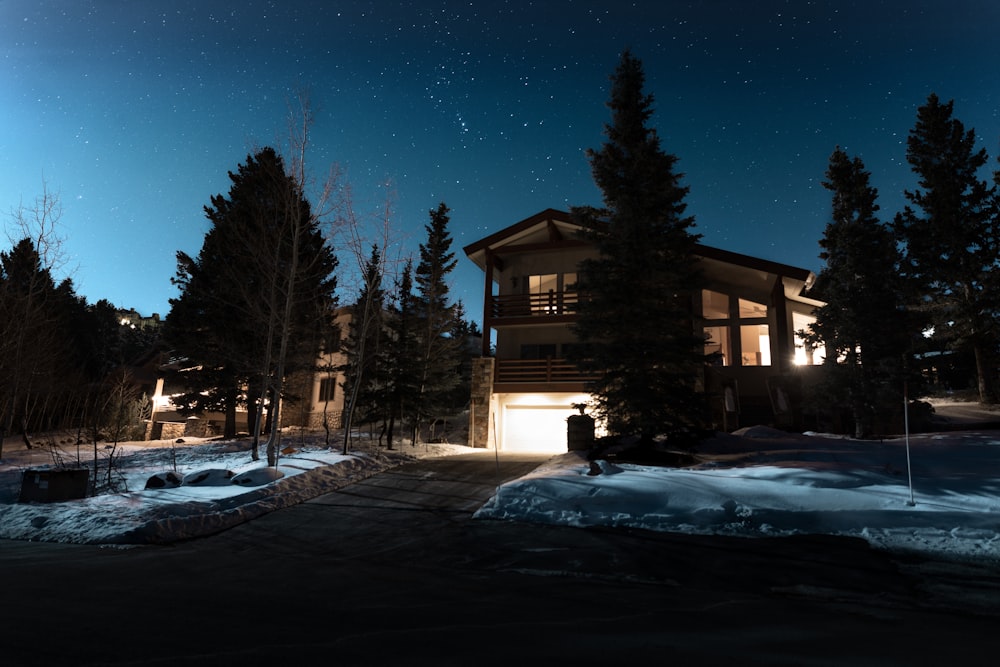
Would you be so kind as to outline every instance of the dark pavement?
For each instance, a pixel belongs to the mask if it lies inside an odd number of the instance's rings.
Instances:
[[[855,665],[993,664],[1000,641],[1000,572],[988,567],[889,557],[858,540],[823,537],[744,539],[570,528],[471,520],[471,514],[501,482],[531,471],[542,459],[475,455],[410,463],[309,502],[271,514],[218,535],[169,546],[120,549],[0,541],[0,575],[3,585],[0,625],[3,665],[303,665],[505,665],[620,664],[641,659],[680,664]]]
[[[1000,406],[986,406],[974,401],[963,402],[959,401],[931,400],[930,402],[934,409],[932,420],[933,429],[942,431],[957,430],[1000,429]]]

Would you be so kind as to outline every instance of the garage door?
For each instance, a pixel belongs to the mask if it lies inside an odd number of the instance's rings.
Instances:
[[[507,406],[505,411],[503,451],[528,452],[563,453],[567,451],[567,418],[578,413],[573,408],[565,408],[518,406]]]

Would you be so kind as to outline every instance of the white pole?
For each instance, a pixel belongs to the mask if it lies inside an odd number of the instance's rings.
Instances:
[[[908,401],[908,383],[904,379],[904,419],[905,441],[908,481],[910,499],[908,505],[915,506],[912,477],[909,436]]]

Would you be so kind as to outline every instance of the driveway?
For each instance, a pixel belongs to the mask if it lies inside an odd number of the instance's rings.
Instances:
[[[218,535],[171,546],[124,549],[0,542],[0,573],[4,590],[0,614],[4,665],[254,665],[258,664],[415,665],[607,664],[641,660],[707,665],[738,660],[742,664],[993,664],[1000,605],[1000,579],[991,569],[895,558],[872,551],[860,540],[814,537],[748,540],[475,521],[470,516],[498,484],[532,470],[543,458],[478,454],[410,463],[300,505],[270,514]]]

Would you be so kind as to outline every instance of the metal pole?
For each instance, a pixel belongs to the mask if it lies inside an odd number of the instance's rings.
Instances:
[[[908,402],[908,383],[904,378],[904,419],[905,441],[907,466],[908,482],[910,498],[908,505],[915,506],[912,477],[911,460],[910,452],[909,433]]]

